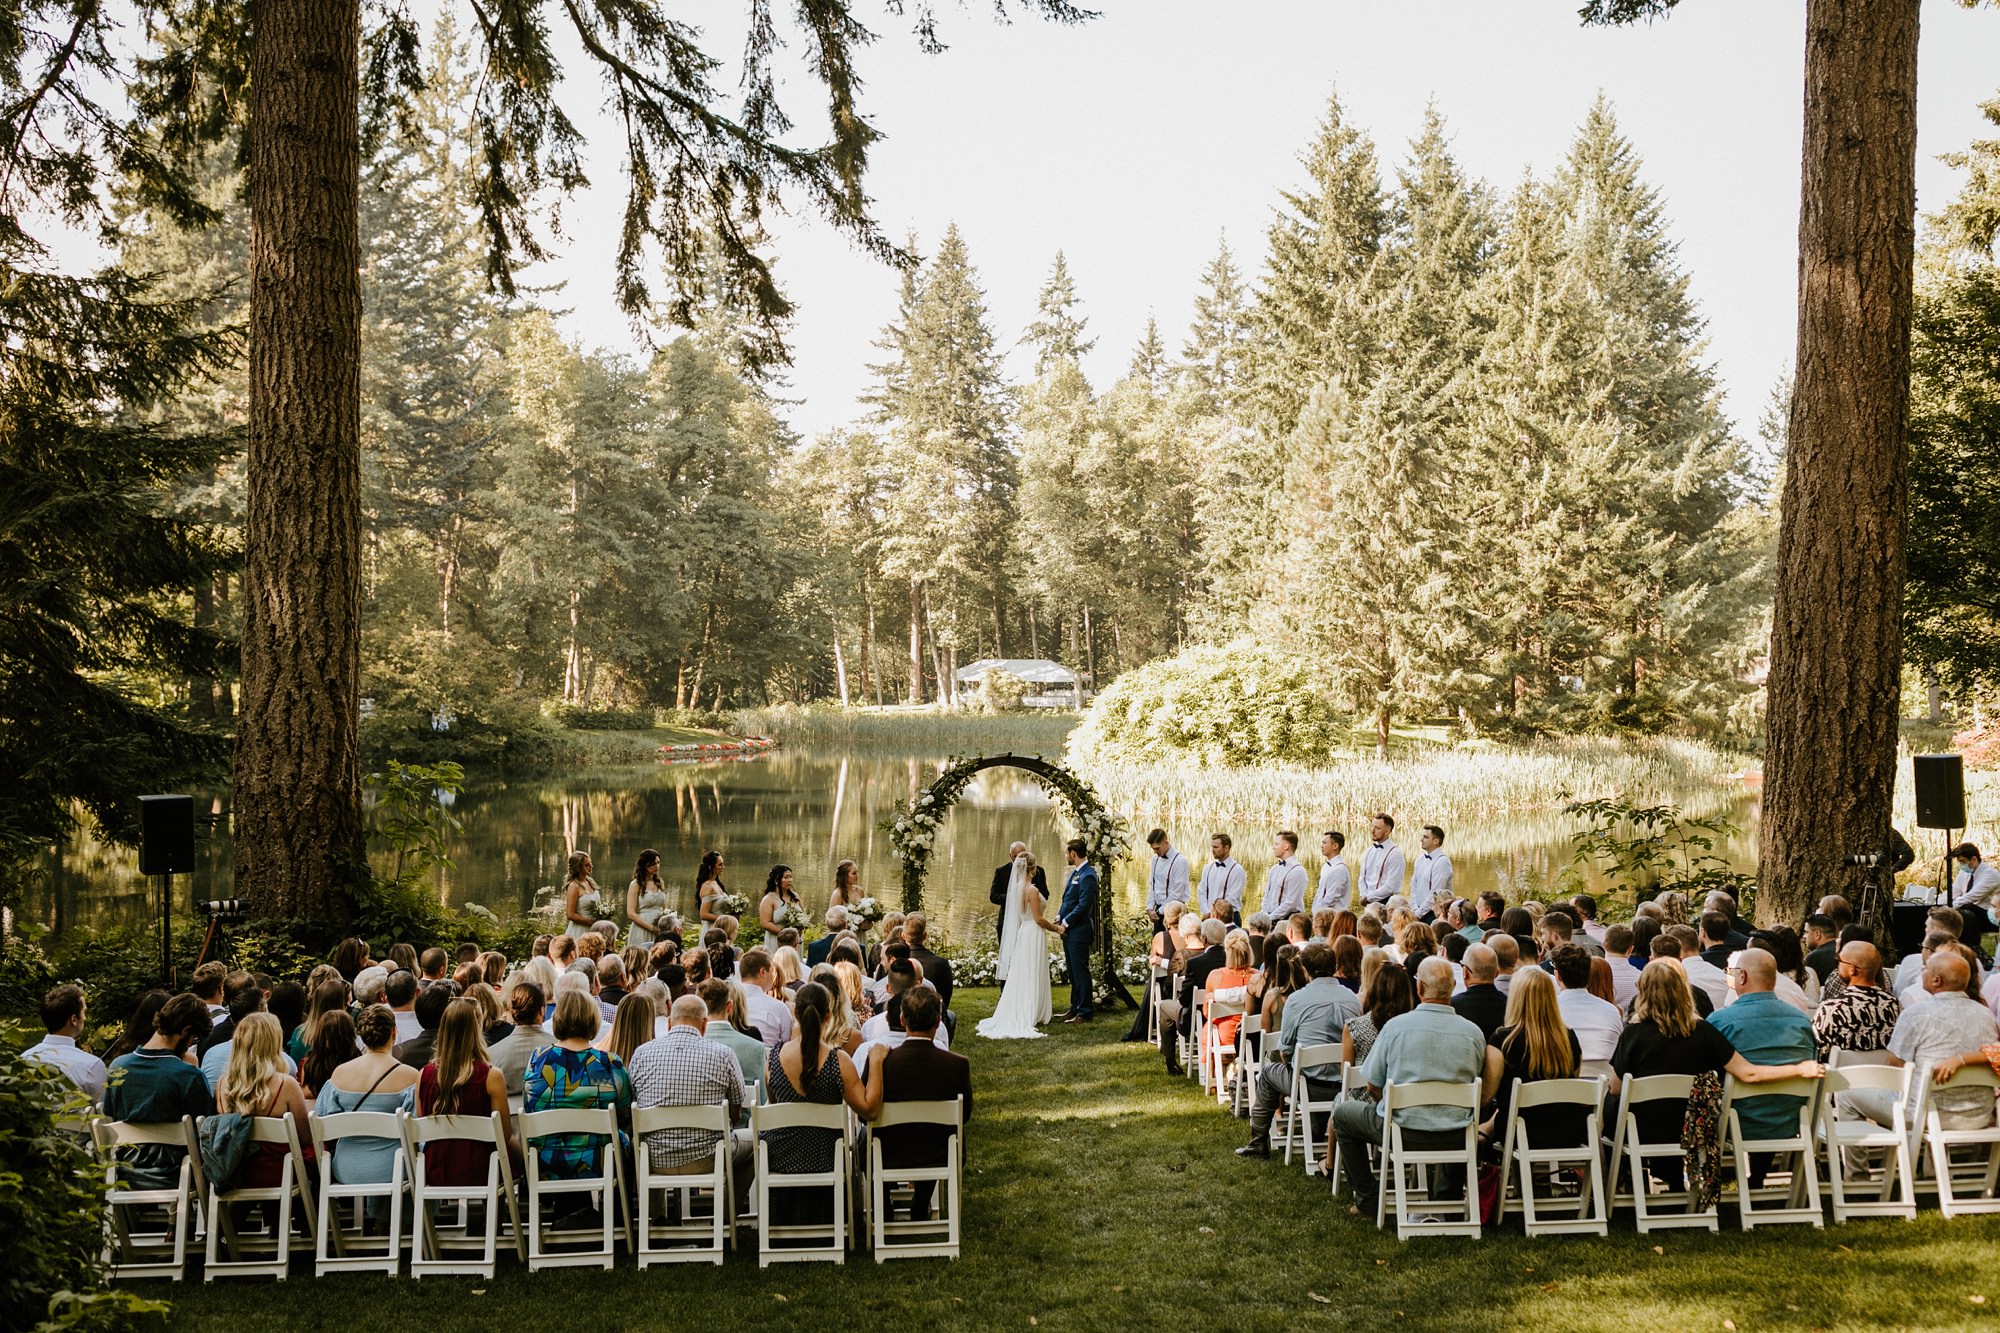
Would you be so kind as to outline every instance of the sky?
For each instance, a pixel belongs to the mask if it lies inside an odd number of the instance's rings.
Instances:
[[[1254,278],[1280,191],[1304,184],[1299,158],[1335,88],[1352,122],[1369,132],[1389,174],[1434,100],[1462,164],[1505,196],[1526,171],[1544,175],[1562,156],[1594,96],[1606,95],[1662,198],[1694,296],[1709,322],[1709,355],[1739,426],[1748,433],[1793,357],[1804,6],[1799,0],[1686,0],[1670,18],[1630,29],[1582,28],[1571,0],[1097,0],[1098,19],[1072,28],[1025,16],[1001,26],[984,0],[940,4],[949,51],[929,56],[875,0],[858,0],[881,39],[860,53],[864,112],[887,137],[872,152],[869,186],[883,229],[929,251],[948,222],[963,232],[1014,375],[1029,372],[1019,339],[1057,249],[1065,253],[1098,345],[1084,368],[1101,388],[1122,374],[1151,314],[1174,350],[1182,343],[1199,275],[1224,235]],[[879,329],[894,315],[897,275],[806,214],[775,220],[778,277],[798,307],[785,390],[794,424],[807,435],[856,419]],[[1919,110],[1919,211],[1934,211],[1957,191],[1957,175],[1936,157],[1996,133],[1976,108],[2000,89],[2000,14],[1933,0],[1923,6]],[[610,262],[622,189],[615,130],[581,86],[569,104],[603,146],[593,195],[566,206],[562,254],[531,277],[564,283],[565,327],[587,346],[640,351],[644,345],[610,299]],[[742,0],[686,0],[677,9],[714,17],[712,52],[733,53]],[[802,74],[787,81],[788,105],[803,129],[821,104]]]

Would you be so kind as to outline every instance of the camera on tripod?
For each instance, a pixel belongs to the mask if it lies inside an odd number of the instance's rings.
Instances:
[[[238,922],[247,918],[248,908],[248,900],[237,898],[200,901],[195,904],[196,910],[211,921],[222,922]]]
[[[1851,854],[1844,857],[1843,864],[1852,867],[1863,867],[1872,868],[1882,864],[1884,857],[1880,852],[1869,854]]]

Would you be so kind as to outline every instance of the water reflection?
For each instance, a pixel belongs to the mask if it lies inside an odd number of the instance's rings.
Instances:
[[[526,778],[475,775],[453,809],[464,825],[450,849],[455,866],[438,877],[446,902],[517,910],[535,907],[562,881],[570,852],[589,849],[608,897],[619,903],[640,849],[658,849],[671,905],[691,914],[696,866],[710,847],[724,851],[728,887],[754,900],[771,865],[791,864],[808,908],[824,908],[835,863],[851,856],[860,866],[862,888],[894,904],[899,896],[898,868],[880,821],[943,770],[945,755],[860,756],[788,749],[751,760],[693,765],[623,767]],[[1028,841],[1058,879],[1066,828],[1045,794],[1026,774],[997,768],[978,775],[947,822],[932,859],[927,906],[953,935],[991,929],[987,885],[1013,839]],[[22,914],[58,932],[70,924],[144,923],[156,909],[155,887],[138,877],[135,852],[84,837],[46,858],[42,885]],[[1553,810],[1514,813],[1446,830],[1461,893],[1495,887],[1511,895],[1549,893],[1569,863],[1570,822]],[[230,896],[231,858],[227,836],[210,836],[200,840],[201,869],[175,885],[181,902]],[[1754,797],[1732,788],[1677,794],[1694,813],[1724,812],[1746,830],[1755,827]],[[1249,868],[1253,907],[1270,857],[1272,826],[1230,824],[1238,858]],[[1136,910],[1143,895],[1147,858],[1142,855],[1113,875],[1112,894],[1121,911]],[[1168,832],[1198,866],[1213,829],[1168,819]],[[1755,862],[1754,836],[1746,831],[1719,849],[1732,864],[1748,870]],[[1366,823],[1358,817],[1331,823],[1350,837],[1349,864],[1357,866]],[[1422,812],[1409,811],[1398,837],[1413,857]],[[1316,875],[1319,827],[1301,828],[1304,858]]]

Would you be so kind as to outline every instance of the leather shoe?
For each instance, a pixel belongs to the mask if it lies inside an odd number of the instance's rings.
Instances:
[[[1168,1062],[1166,1066],[1166,1071],[1169,1076],[1176,1078],[1182,1078],[1186,1076],[1185,1070],[1177,1063],[1173,1062]]]
[[[1252,1139],[1252,1141],[1235,1149],[1235,1154],[1240,1157],[1248,1159],[1268,1159],[1271,1154],[1271,1148],[1267,1140]]]
[[[1086,1023],[1092,1021],[1093,1016],[1081,1014],[1072,1014],[1064,1017],[1063,1022],[1067,1024],[1071,1024]]]

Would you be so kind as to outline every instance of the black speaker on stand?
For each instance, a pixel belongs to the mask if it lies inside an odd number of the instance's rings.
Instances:
[[[1951,832],[1966,827],[1962,755],[1953,754],[1920,754],[1912,757],[1917,826],[1944,831],[1946,853],[1943,859],[1938,901],[1949,902]]]
[[[140,797],[140,870],[143,875],[161,877],[162,979],[168,991],[177,989],[171,942],[171,876],[190,873],[195,869],[194,798],[188,795],[151,795]]]

